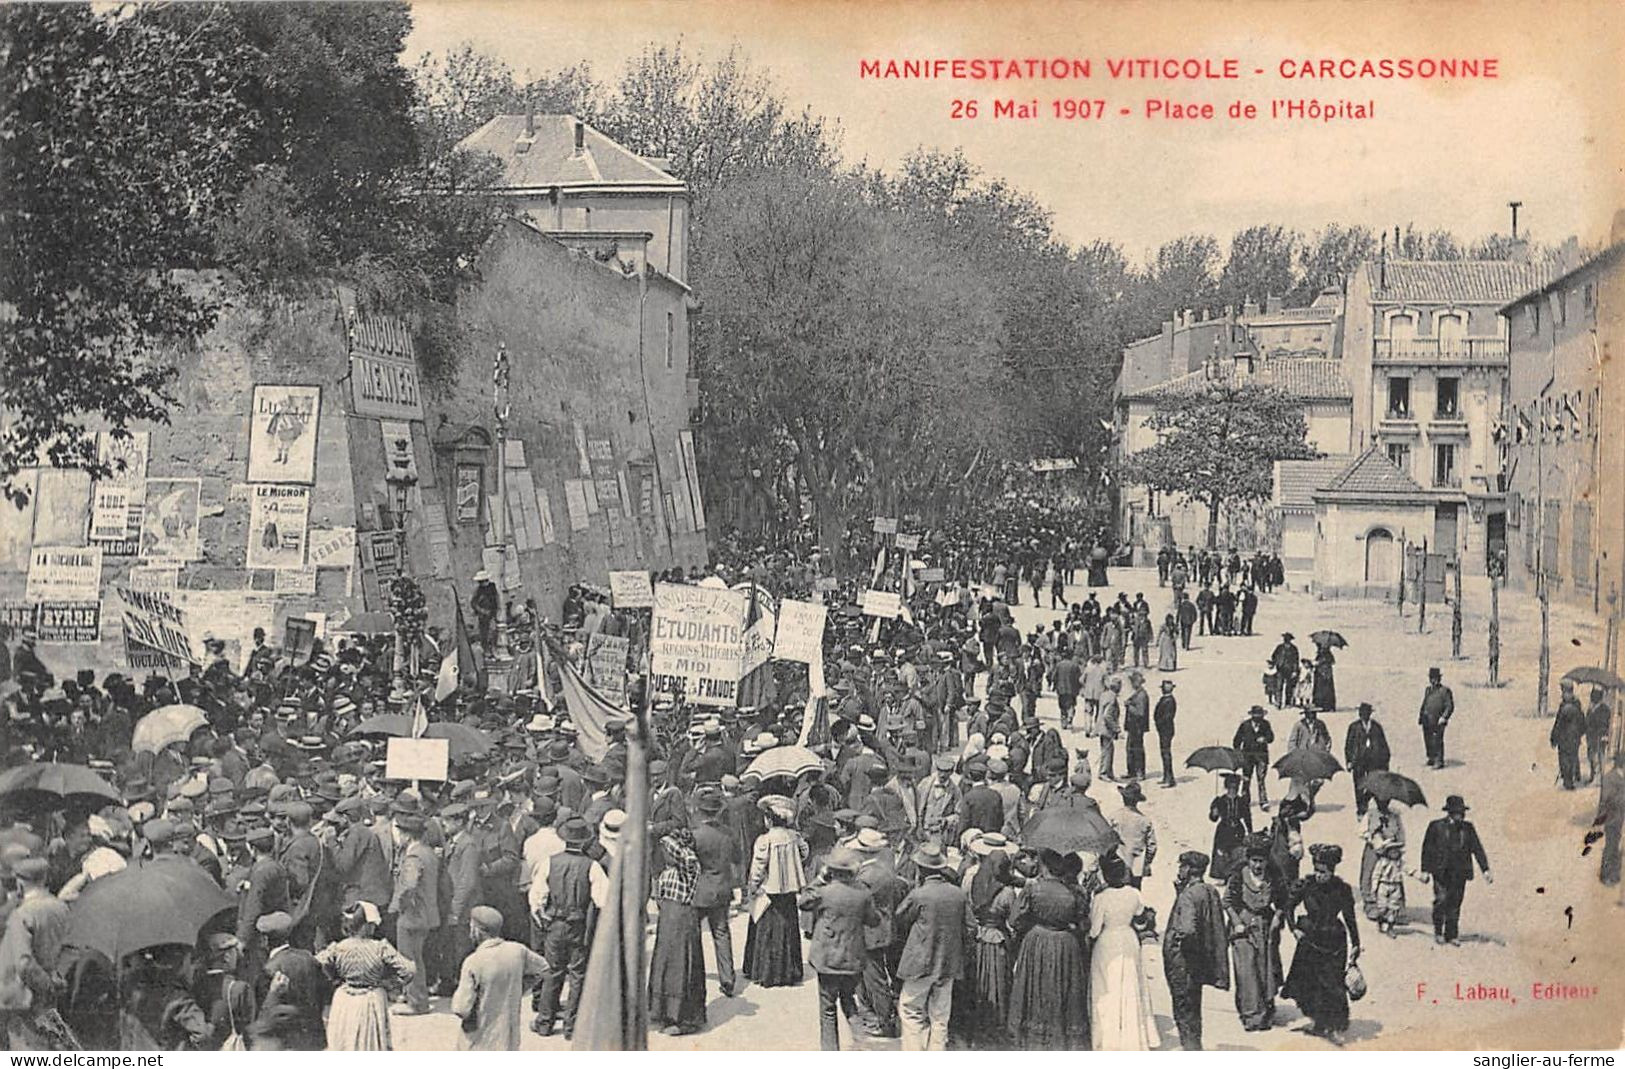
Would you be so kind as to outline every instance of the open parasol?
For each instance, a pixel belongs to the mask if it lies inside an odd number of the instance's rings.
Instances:
[[[97,950],[113,962],[142,949],[165,944],[194,945],[201,930],[223,911],[236,909],[236,900],[221,890],[200,866],[185,858],[165,858],[130,867],[113,874],[90,881],[70,907],[66,944]]]
[[[108,803],[119,804],[122,800],[118,792],[97,773],[82,765],[31,762],[5,771],[0,777],[0,798],[38,804],[54,805],[82,801],[96,808]]]
[[[173,704],[160,707],[140,719],[134,727],[130,749],[136,752],[158,752],[168,745],[187,742],[195,731],[207,725],[207,718],[201,709],[193,705],[183,704]]]
[[[1346,639],[1338,632],[1324,629],[1312,632],[1309,637],[1318,646],[1336,648],[1344,648],[1348,646]]]
[[[1593,666],[1572,668],[1561,679],[1572,682],[1610,688],[1625,687],[1625,679],[1605,668]]]
[[[1086,851],[1100,855],[1115,848],[1122,840],[1098,809],[1082,807],[1055,807],[1042,810],[1029,819],[1022,828],[1020,836],[1021,847],[1034,850],[1048,848],[1063,853]]]
[[[1242,753],[1232,747],[1218,746],[1205,746],[1195,751],[1187,758],[1186,767],[1192,767],[1212,772],[1221,771],[1240,771],[1245,765]]]
[[[423,737],[449,740],[451,760],[456,760],[483,755],[491,749],[492,741],[485,732],[461,723],[436,721],[429,724]],[[349,732],[350,736],[373,735],[407,738],[412,736],[412,718],[404,714],[380,714],[364,720]]]
[[[822,771],[822,759],[810,749],[797,745],[781,745],[768,749],[756,757],[741,775],[741,781],[768,779],[777,776],[796,777],[811,772]]]
[[[1424,794],[1418,783],[1410,778],[1397,773],[1385,770],[1369,772],[1362,782],[1363,789],[1374,798],[1385,801],[1395,801],[1408,806],[1426,806],[1427,802]]]
[[[1313,780],[1329,779],[1334,773],[1343,770],[1341,765],[1329,752],[1312,747],[1299,747],[1288,752],[1275,762],[1274,767],[1282,778]]]

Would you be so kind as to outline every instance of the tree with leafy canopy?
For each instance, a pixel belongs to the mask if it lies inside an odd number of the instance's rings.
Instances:
[[[1272,492],[1274,461],[1312,459],[1320,455],[1307,441],[1307,424],[1301,402],[1277,387],[1220,379],[1191,390],[1166,389],[1158,392],[1145,426],[1159,434],[1159,442],[1126,457],[1127,477],[1159,491],[1183,495],[1208,507],[1207,546],[1216,549],[1219,514],[1225,503],[1262,500]]]
[[[19,473],[42,462],[107,475],[88,429],[102,423],[119,433],[136,421],[166,421],[174,369],[150,356],[156,344],[194,341],[214,324],[215,310],[207,295],[174,275],[176,269],[208,267],[213,260],[208,222],[230,205],[245,174],[243,158],[250,140],[260,135],[259,116],[244,103],[248,49],[219,43],[226,16],[215,8],[195,12],[199,33],[189,33],[156,10],[134,7],[114,17],[95,14],[87,5],[5,5],[0,11],[0,290],[0,482],[19,507],[28,499]]]

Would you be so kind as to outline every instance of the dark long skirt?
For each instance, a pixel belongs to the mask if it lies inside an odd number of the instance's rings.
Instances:
[[[1235,1003],[1244,1028],[1249,1031],[1266,1029],[1273,1023],[1275,991],[1279,983],[1280,967],[1278,942],[1271,938],[1266,925],[1254,924],[1249,927],[1246,934],[1232,940],[1231,948],[1234,967]]]
[[[1006,1031],[1012,980],[1012,965],[1007,945],[1004,941],[984,942],[979,939],[971,944],[966,977],[954,985],[953,1030],[970,1046],[977,1049],[1003,1049],[1009,1045]]]
[[[1035,926],[1022,940],[1009,993],[1008,1034],[1016,1048],[1031,1050],[1089,1050],[1088,986],[1089,966],[1077,936],[1070,932]]]
[[[801,983],[803,976],[803,967],[797,896],[792,893],[769,895],[769,904],[760,919],[750,924],[744,952],[742,974],[763,987],[789,986]]]
[[[1334,670],[1330,665],[1317,665],[1314,673],[1313,700],[1315,708],[1322,711],[1335,711],[1337,704]]]
[[[649,1019],[656,1025],[700,1028],[706,1024],[706,999],[705,974],[699,916],[692,905],[662,899],[658,901],[658,913],[654,944],[649,966]]]
[[[1292,963],[1281,992],[1281,997],[1294,1001],[1302,1012],[1322,1031],[1344,1031],[1349,1025],[1350,1008],[1345,982],[1347,962],[1347,934],[1340,924],[1308,930],[1298,939]]]
[[[1107,560],[1103,559],[1096,560],[1092,559],[1087,564],[1088,576],[1087,585],[1092,588],[1108,586]]]

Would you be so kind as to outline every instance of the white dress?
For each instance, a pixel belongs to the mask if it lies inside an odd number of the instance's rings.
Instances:
[[[1091,933],[1090,1010],[1091,1040],[1094,1050],[1109,1051],[1153,1050],[1159,1043],[1141,951],[1140,939],[1130,924],[1144,907],[1138,890],[1127,886],[1102,890],[1094,896],[1091,906]]]

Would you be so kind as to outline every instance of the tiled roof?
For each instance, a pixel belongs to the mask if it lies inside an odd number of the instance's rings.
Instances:
[[[1420,485],[1394,465],[1380,449],[1373,448],[1356,458],[1322,486],[1316,489],[1316,494],[1395,494],[1412,495],[1426,493]]]
[[[658,186],[681,192],[685,187],[682,182],[587,125],[584,132],[584,152],[577,156],[574,147],[574,116],[554,114],[534,116],[534,139],[525,151],[518,151],[518,145],[525,136],[527,117],[522,114],[497,115],[462,141],[461,148],[488,153],[502,161],[505,187],[530,188],[556,185],[633,186]]]
[[[1218,363],[1226,381],[1247,381],[1258,385],[1277,387],[1302,400],[1352,400],[1352,390],[1343,375],[1341,361],[1329,359],[1291,358],[1265,361],[1254,374],[1238,380],[1231,361]],[[1126,399],[1152,399],[1169,394],[1188,394],[1200,392],[1208,383],[1206,369],[1199,369],[1161,384],[1132,393],[1125,392]]]
[[[1543,284],[1548,272],[1544,266],[1512,261],[1407,261],[1389,260],[1384,268],[1374,264],[1368,265],[1373,281],[1382,280],[1382,284],[1373,288],[1373,300],[1383,302],[1395,301],[1485,303],[1500,306]]]
[[[1275,503],[1282,508],[1308,508],[1313,506],[1312,492],[1324,486],[1349,466],[1355,458],[1349,455],[1332,455],[1312,460],[1285,460],[1276,462],[1275,479]]]

